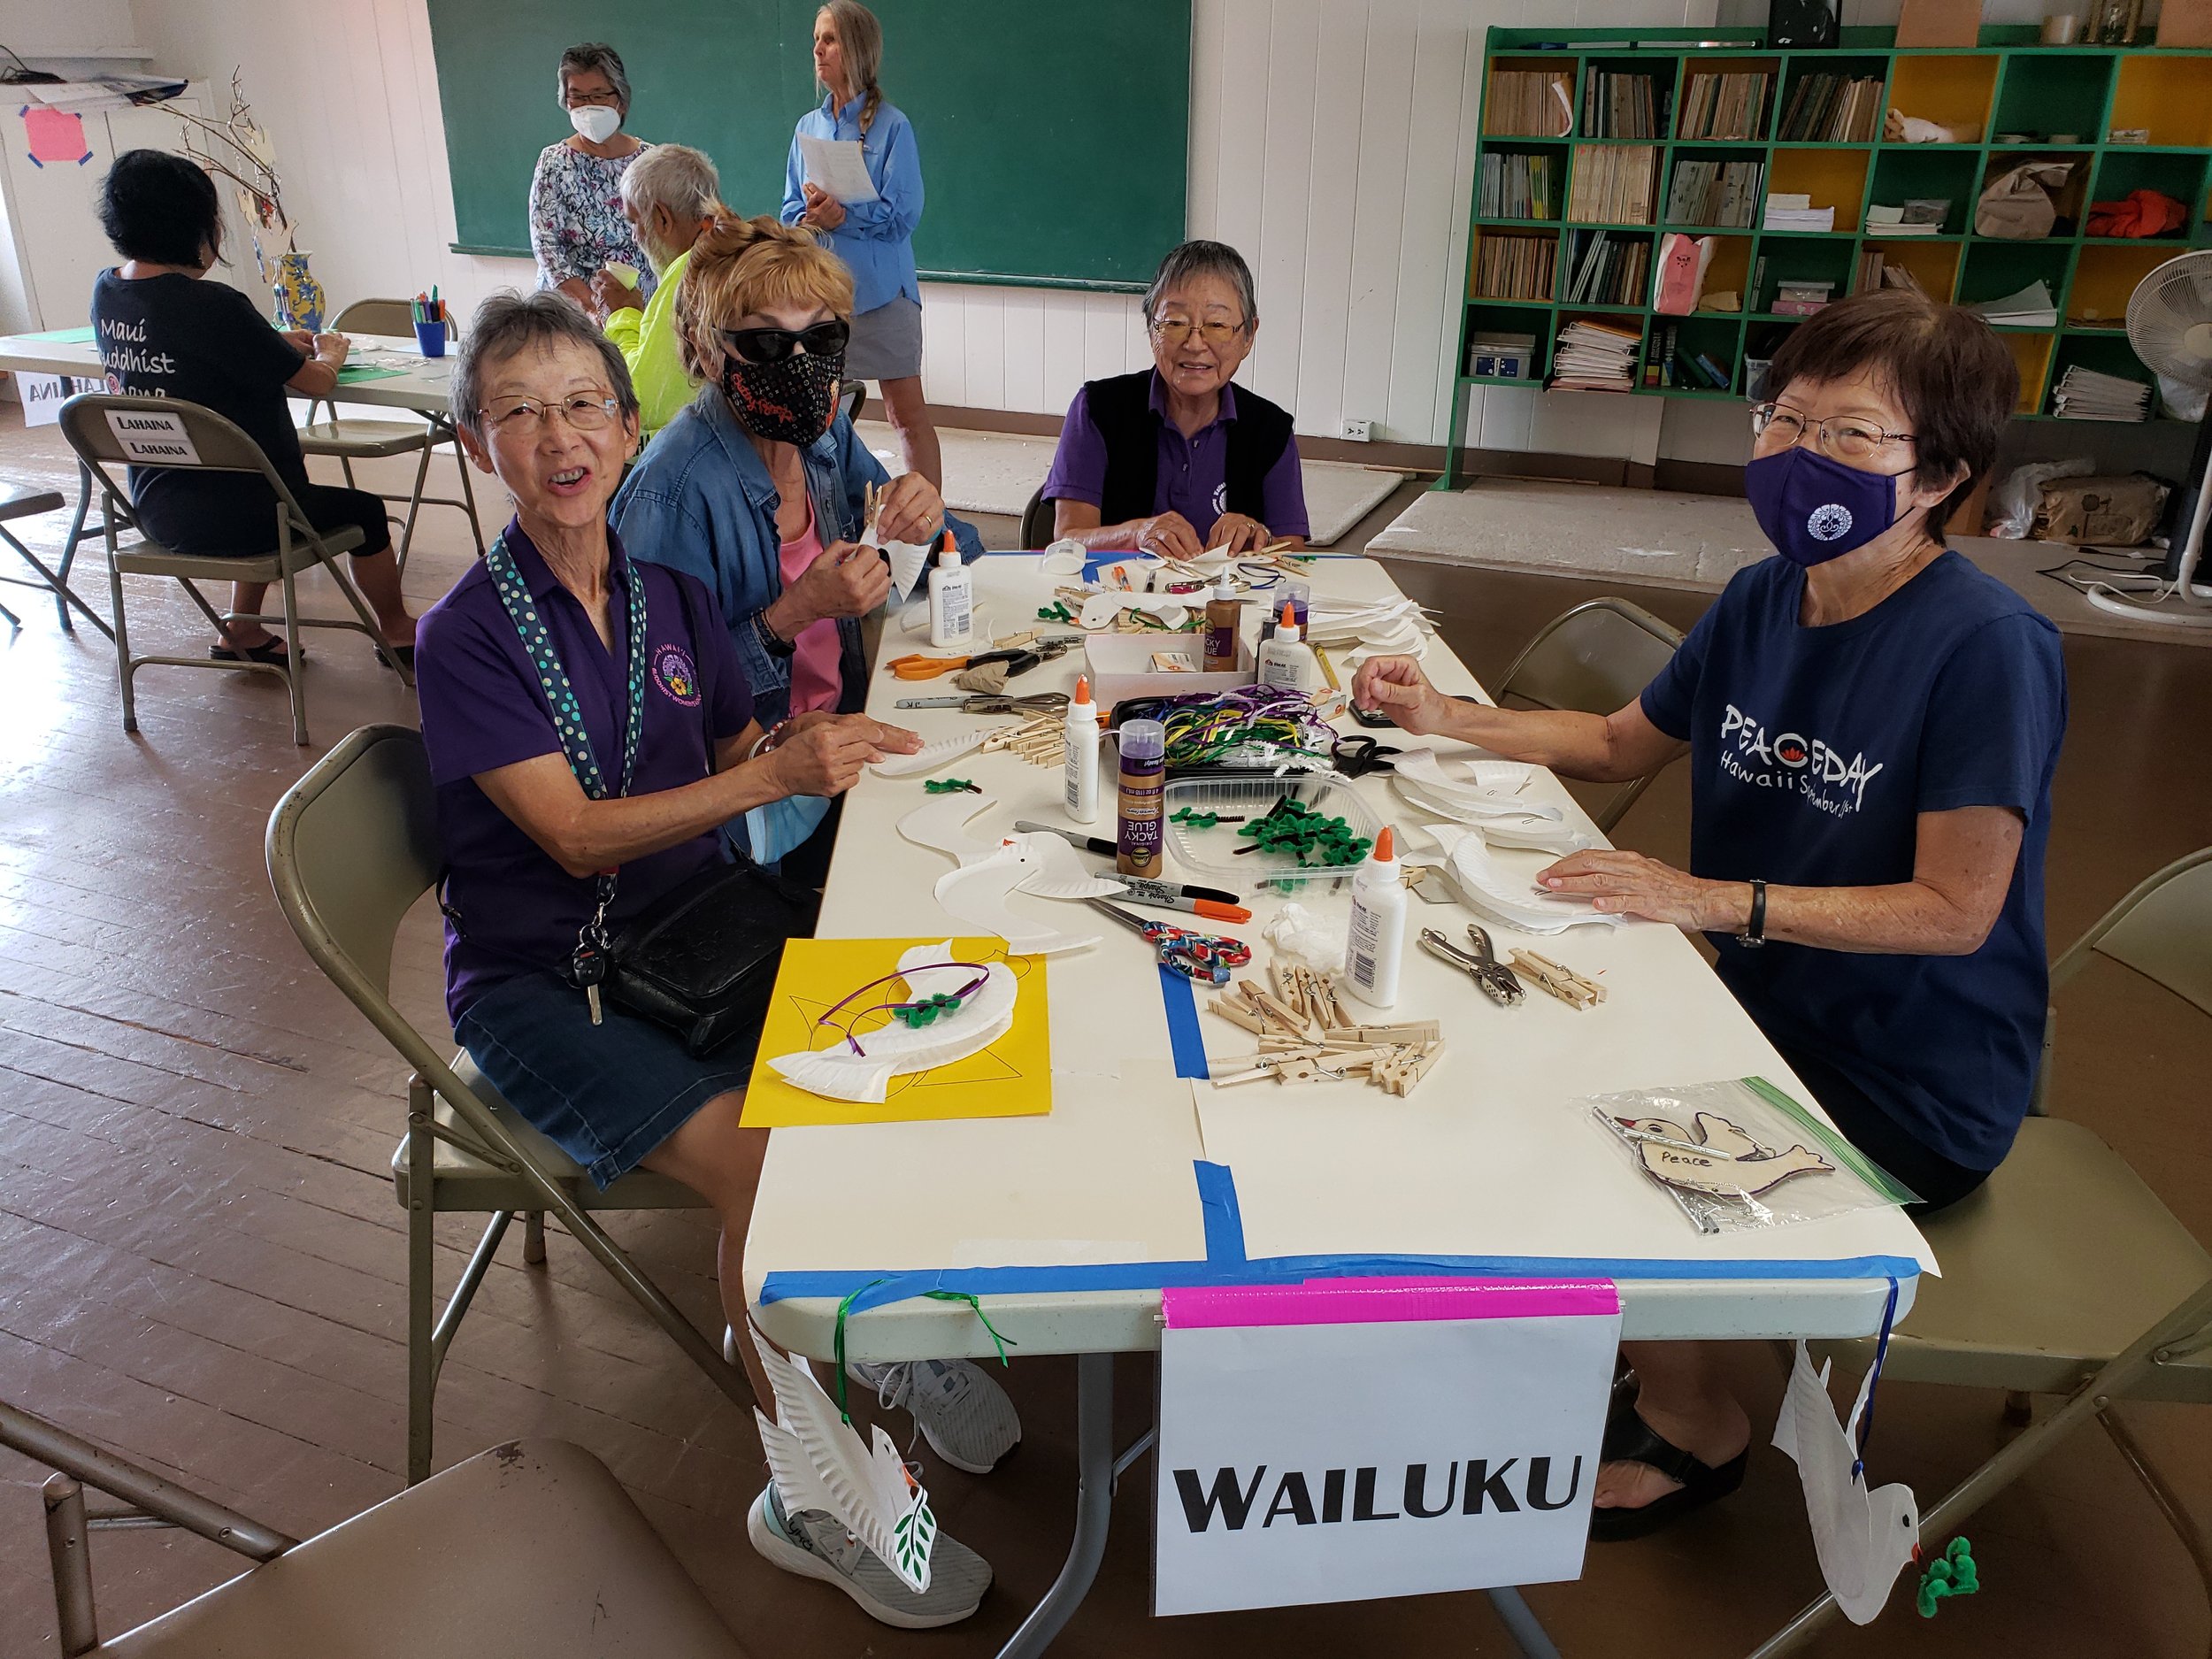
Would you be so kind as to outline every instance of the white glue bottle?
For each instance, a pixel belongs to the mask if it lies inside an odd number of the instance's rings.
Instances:
[[[1101,751],[1101,734],[1087,676],[1080,675],[1064,719],[1064,806],[1069,816],[1079,825],[1095,822],[1099,807],[1099,768]]]
[[[1355,872],[1347,959],[1347,984],[1353,995],[1377,1009],[1389,1009],[1396,1001],[1406,931],[1408,899],[1390,826],[1381,828],[1370,859]]]
[[[1291,603],[1286,600],[1275,633],[1259,647],[1257,680],[1262,687],[1278,687],[1310,694],[1320,684],[1318,665],[1312,649],[1302,641]]]
[[[939,649],[966,647],[971,641],[973,618],[972,574],[961,562],[960,554],[949,529],[927,580],[930,645]]]

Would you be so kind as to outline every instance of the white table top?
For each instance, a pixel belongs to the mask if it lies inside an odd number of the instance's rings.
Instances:
[[[1516,1010],[1495,1009],[1442,964],[1410,949],[1392,1019],[1441,1018],[1446,1055],[1409,1100],[1359,1084],[1215,1087],[1176,1077],[1163,1000],[1145,944],[1099,917],[1100,944],[1048,960],[1055,1105],[1045,1118],[782,1129],[772,1133],[744,1255],[744,1286],[770,1336],[820,1358],[831,1354],[837,1296],[881,1274],[898,1274],[907,1295],[851,1318],[847,1350],[859,1359],[989,1355],[991,1340],[965,1304],[913,1298],[930,1285],[981,1288],[994,1324],[1025,1354],[1153,1348],[1162,1280],[1212,1271],[1195,1163],[1225,1165],[1240,1215],[1244,1258],[1449,1257],[1431,1272],[1610,1275],[1620,1283],[1629,1337],[1734,1338],[1864,1334],[1878,1327],[1892,1270],[1909,1309],[1913,1267],[1935,1268],[1924,1240],[1899,1211],[1883,1209],[1771,1231],[1701,1236],[1571,1103],[1584,1094],[1759,1073],[1811,1100],[1680,932],[1646,922],[1532,940],[1493,927],[1501,952],[1525,943],[1605,979],[1609,1001],[1583,1014],[1534,992]],[[819,925],[824,936],[941,937],[956,931],[930,893],[949,860],[899,837],[895,821],[927,799],[918,780],[867,776],[849,796]],[[1061,824],[1061,773],[995,753],[949,768],[998,798],[971,828],[1009,831],[1016,818]],[[1029,554],[980,562],[977,601],[999,634],[1025,626],[1049,585]],[[970,728],[978,718],[950,710],[892,710],[895,699],[947,687],[877,674],[867,708],[935,738]],[[1373,595],[1395,591],[1379,564],[1333,557],[1313,566],[1317,593]],[[1479,689],[1439,639],[1425,667],[1448,693]],[[1250,1034],[1201,1014],[1210,1055],[1250,1054]],[[1071,688],[1078,653],[1024,675],[1017,690]],[[1383,778],[1358,785],[1388,823],[1417,820]],[[1465,913],[1414,900],[1408,922],[1463,934]],[[1271,959],[1259,931],[1281,899],[1251,895],[1256,970]],[[1554,778],[1540,773],[1528,789],[1591,828]],[[1025,898],[1019,907],[1088,933],[1079,910]],[[891,623],[879,656],[926,649]],[[1349,897],[1314,889],[1309,906],[1342,912]],[[1217,1216],[1213,1262],[1234,1259]],[[1111,835],[1111,794],[1105,789],[1096,834]],[[777,1301],[757,1305],[770,1275],[786,1275]],[[1533,872],[1547,858],[1532,853],[1502,855]],[[1041,1270],[979,1277],[972,1269]]]
[[[412,338],[355,335],[348,363],[399,370],[398,374],[338,387],[336,399],[341,403],[384,406],[444,415],[449,410],[449,385],[455,358],[424,359]],[[0,336],[0,369],[98,379],[105,374],[96,346],[89,342],[57,341],[28,335]]]

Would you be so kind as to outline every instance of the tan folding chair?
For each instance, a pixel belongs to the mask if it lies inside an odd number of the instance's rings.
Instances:
[[[0,576],[0,583],[48,591],[54,599],[60,626],[64,633],[73,633],[72,607],[104,636],[112,638],[111,627],[68,586],[69,553],[65,551],[58,570],[50,568],[7,527],[5,522],[60,510],[66,504],[62,493],[27,486],[0,484],[0,542],[12,549],[35,572],[39,580],[12,576]],[[12,626],[20,626],[19,620],[4,605],[0,605],[0,615]]]
[[[526,1262],[543,1261],[542,1215],[549,1210],[732,1401],[748,1406],[755,1397],[741,1369],[723,1357],[593,1218],[591,1211],[705,1208],[705,1201],[681,1182],[641,1169],[600,1191],[568,1156],[513,1111],[462,1051],[449,1064],[391,1002],[388,989],[394,936],[403,917],[438,879],[442,864],[434,833],[434,798],[421,734],[396,725],[372,725],[353,731],[280,799],[267,826],[266,857],[273,886],[288,922],[316,964],[415,1070],[409,1081],[408,1132],[392,1160],[396,1194],[408,1216],[409,1373],[408,1480],[421,1480],[431,1470],[434,1395],[444,1356],[514,1214],[526,1215]],[[489,1214],[492,1218],[434,1325],[434,1217],[440,1211]]]
[[[307,421],[298,429],[303,454],[339,458],[348,486],[357,488],[353,462],[415,453],[420,457],[411,490],[405,497],[375,491],[385,502],[406,502],[405,515],[387,515],[400,532],[396,546],[396,565],[404,572],[419,511],[425,505],[448,505],[466,514],[479,557],[486,552],[474,503],[470,465],[461,450],[449,417],[424,410],[419,420],[337,417],[340,387],[330,398],[310,401]],[[406,337],[415,334],[410,302],[395,299],[366,299],[349,304],[332,323],[333,331]],[[435,449],[451,442],[464,498],[426,496],[426,471]],[[320,420],[315,415],[319,404],[326,411]],[[454,331],[449,319],[447,331],[449,341]]]
[[[1913,1308],[1892,1335],[1882,1379],[2006,1390],[2008,1421],[2030,1423],[2029,1394],[2062,1395],[2061,1403],[1992,1456],[1921,1517],[1924,1549],[1939,1550],[1964,1520],[2093,1415],[2189,1553],[2212,1599],[2212,1552],[2183,1501],[2162,1479],[2117,1412],[2124,1399],[2212,1405],[2212,1257],[2114,1150],[2085,1126],[2042,1115],[2042,1089],[2008,1156],[1982,1188],[1922,1225],[1942,1274],[1920,1279]],[[2054,990],[2073,978],[2095,953],[2119,962],[2212,1014],[2212,848],[2171,864],[2131,891],[2053,966]],[[1837,1612],[1832,1597],[1822,1596],[1757,1652],[1757,1659],[1800,1651]],[[1871,1363],[1873,1341],[1824,1345],[1843,1365]]]
[[[1540,709],[1609,715],[1632,701],[1669,661],[1683,636],[1668,624],[1626,600],[1606,596],[1572,607],[1540,629],[1518,655],[1494,695],[1502,706],[1510,699]],[[1655,771],[1622,786],[1591,815],[1597,827],[1608,834],[1657,775]]]
[[[475,1659],[483,1655],[527,1654],[541,1659],[595,1659],[608,1654],[650,1654],[657,1659],[740,1659],[743,1650],[611,1473],[591,1453],[565,1440],[532,1439],[495,1447],[302,1543],[258,1524],[12,1405],[0,1401],[0,1444],[57,1471],[42,1486],[62,1655],[158,1659]],[[171,1527],[196,1532],[258,1565],[134,1630],[103,1642],[98,1637],[89,1554],[92,1531]],[[87,1486],[122,1501],[120,1507],[88,1502]]]
[[[286,681],[290,695],[296,743],[308,743],[298,630],[304,627],[343,628],[365,633],[387,663],[411,686],[412,676],[383,641],[375,620],[339,557],[364,541],[357,526],[325,533],[314,527],[258,444],[227,418],[196,403],[162,397],[86,393],[67,399],[59,414],[65,438],[96,479],[105,497],[103,516],[125,731],[136,732],[133,677],[145,664],[272,673]],[[277,498],[268,549],[234,556],[177,555],[145,538],[127,549],[118,546],[117,526],[132,524],[129,489],[108,469],[124,465],[261,474]],[[288,652],[283,664],[162,655],[134,656],[130,649],[121,580],[127,573],[175,578],[220,634],[227,621],[280,625]],[[199,580],[275,584],[282,593],[282,614],[244,617],[216,611],[196,587]],[[158,463],[130,455],[120,434],[134,415],[180,423],[188,454]],[[296,601],[296,575],[322,565],[355,613],[355,620],[301,616]],[[239,526],[241,541],[251,549],[262,539],[250,525]]]

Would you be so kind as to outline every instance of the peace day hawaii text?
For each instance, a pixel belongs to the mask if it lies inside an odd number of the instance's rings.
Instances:
[[[1868,763],[1863,754],[1855,754],[1847,761],[1823,739],[1807,739],[1794,731],[1770,736],[1765,726],[1730,703],[1722,720],[1720,766],[1728,775],[1752,787],[1797,791],[1815,808],[1839,817],[1861,810],[1867,785],[1885,768],[1886,763]],[[1747,763],[1755,759],[1763,770]]]

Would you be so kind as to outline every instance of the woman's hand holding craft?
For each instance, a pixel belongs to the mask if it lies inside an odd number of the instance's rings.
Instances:
[[[1354,681],[1353,700],[1359,708],[1385,712],[1403,730],[1416,735],[1432,734],[1441,730],[1455,703],[1436,691],[1413,658],[1406,657],[1371,657],[1361,664]]]
[[[902,541],[928,547],[944,526],[944,506],[937,488],[919,473],[909,472],[891,480],[884,490],[875,528],[876,534],[880,540]]]
[[[889,754],[911,754],[922,746],[917,733],[874,720],[862,714],[829,716],[790,729],[766,758],[787,795],[836,795],[853,787],[864,766]]]
[[[314,352],[316,337],[311,331],[301,329],[279,330],[280,337],[303,354],[311,356]]]
[[[794,641],[802,629],[821,619],[865,616],[883,603],[891,588],[887,564],[877,550],[842,541],[830,544],[768,609],[768,621],[781,639]]]
[[[1209,550],[1237,555],[1256,549],[1271,540],[1267,526],[1247,515],[1225,511],[1215,522],[1208,536]]]
[[[1138,549],[1179,559],[1194,558],[1203,550],[1202,541],[1189,521],[1178,512],[1170,511],[1133,522],[1134,545]]]
[[[603,318],[622,310],[643,310],[638,288],[625,284],[611,272],[603,268],[591,278],[591,289],[594,300]]]
[[[336,367],[342,365],[349,353],[350,341],[343,334],[333,333],[321,333],[311,337],[314,354],[318,358]]]
[[[1749,884],[1703,879],[1641,854],[1629,851],[1594,849],[1572,853],[1539,873],[1538,883],[1548,892],[1589,898],[1599,911],[1640,917],[1687,929],[1726,933],[1739,932],[1748,925]]]

